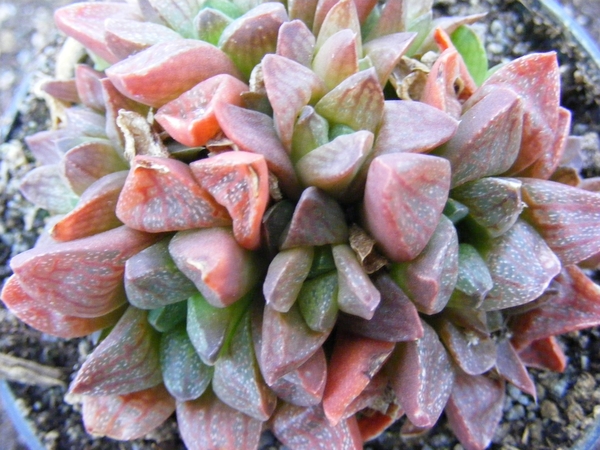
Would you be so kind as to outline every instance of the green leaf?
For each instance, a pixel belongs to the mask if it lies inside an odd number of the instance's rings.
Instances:
[[[463,58],[471,76],[479,87],[487,77],[488,63],[485,49],[482,42],[474,31],[469,27],[465,25],[461,25],[458,29],[451,34],[451,39],[456,48]]]
[[[338,310],[337,298],[338,294],[338,282],[337,271],[331,271],[329,273],[310,280],[305,281],[297,299],[301,313],[309,327],[313,330],[319,332],[327,332],[331,330],[336,321]]]
[[[180,323],[186,321],[187,311],[187,301],[182,301],[180,302],[168,305],[151,310],[148,315],[148,321],[158,332],[167,332],[171,330]]]

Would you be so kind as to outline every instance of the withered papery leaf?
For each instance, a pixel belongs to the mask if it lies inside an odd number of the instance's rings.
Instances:
[[[209,390],[200,398],[194,401],[178,402],[176,407],[178,428],[187,449],[192,450],[221,449],[255,450],[258,445],[263,426],[262,422],[230,407],[217,398],[213,392]]]
[[[17,317],[28,325],[44,333],[66,339],[85,336],[115,324],[123,313],[124,308],[119,308],[102,316],[87,318],[78,317],[60,313],[54,310],[45,303],[37,300],[26,293],[22,288],[21,283],[16,275],[12,275],[5,283],[0,297],[5,306]]]
[[[221,130],[215,115],[214,106],[217,101],[242,106],[242,93],[248,91],[249,87],[241,81],[227,74],[219,74],[201,82],[175,99],[159,108],[155,115],[155,119],[169,134],[172,138],[185,145],[191,147],[203,146],[211,139],[215,137]]]
[[[396,395],[398,402],[411,422],[418,427],[430,427],[436,423],[444,408],[453,388],[455,377],[455,369],[449,356],[434,330],[426,322],[421,322],[424,332],[423,337],[414,341],[398,343],[396,348],[388,364],[391,384]]]
[[[147,321],[147,312],[130,306],[123,315],[107,337],[96,347],[83,364],[70,386],[70,393],[98,396],[130,393],[153,387],[162,382],[162,376],[158,349],[159,343],[159,335]]]
[[[466,450],[482,450],[487,448],[502,417],[505,388],[503,380],[495,380],[484,375],[472,376],[458,371],[451,396],[445,409],[446,415],[451,428]]]
[[[534,300],[542,294],[551,281],[561,271],[561,265],[559,260],[536,231],[530,225],[519,219],[512,228],[501,236],[490,241],[484,253],[484,258],[489,269],[494,285],[481,306],[482,309],[487,311],[503,309],[524,304]]]
[[[140,103],[158,108],[164,104],[174,99],[200,82],[218,74],[225,73],[241,79],[240,73],[228,56],[216,47],[203,41],[188,39],[180,39],[156,44],[110,67],[105,71],[108,77],[114,85],[123,95]],[[204,62],[198,65],[198,59]]]
[[[567,358],[558,341],[553,335],[530,343],[527,347],[518,350],[519,357],[526,366],[544,370],[549,370],[561,373],[566,369],[567,362]]]
[[[584,272],[574,265],[564,267],[560,275],[555,278],[558,288],[558,293],[552,297],[551,301],[547,302],[536,308],[511,318],[510,327],[513,332],[513,344],[520,349],[531,343],[554,335],[558,335],[599,325],[600,321],[600,287],[587,277]]]
[[[139,155],[132,161],[132,166],[116,206],[116,213],[121,221],[132,228],[153,233],[227,225],[231,222],[227,212],[208,192],[197,183],[188,165],[175,159]]]
[[[312,63],[312,67],[315,73],[324,81],[327,91],[334,88],[344,80],[359,71],[359,57],[356,34],[349,29],[342,29],[328,38],[319,49],[316,54]]]
[[[213,390],[220,400],[231,407],[248,415],[258,420],[267,421],[275,409],[278,397],[266,385],[260,372],[254,352],[249,310],[246,311],[238,323],[229,341],[228,346],[215,363],[212,384]]]
[[[380,302],[371,319],[366,319],[354,315],[340,314],[339,323],[344,330],[374,339],[394,342],[415,340],[423,337],[423,330],[417,309],[411,301],[392,279],[389,275],[383,274],[376,277],[374,283],[381,296]]]
[[[501,174],[510,168],[518,154],[521,143],[521,138],[523,119],[523,109],[522,102],[516,94],[507,89],[497,88],[484,97],[460,116],[460,123],[454,136],[441,148],[435,151],[436,155],[441,156],[449,160],[452,166],[452,187],[483,177]]]
[[[168,27],[156,23],[148,22],[142,22],[133,20],[109,18],[104,22],[105,34],[105,40],[109,50],[118,60],[122,60],[155,44],[162,42],[182,39],[182,36]]]
[[[119,440],[131,440],[140,438],[154,430],[175,412],[175,401],[169,394],[163,384],[154,387],[123,395],[94,396],[84,395],[82,403],[82,412],[84,424],[87,432],[95,436],[105,436]]]
[[[276,54],[285,57],[310,68],[313,57],[316,39],[310,30],[303,21],[296,19],[286,22],[284,22],[279,29],[277,43]],[[288,12],[292,17],[291,3],[293,2],[288,2]]]
[[[299,367],[283,376],[273,383],[270,387],[277,395],[278,398],[286,402],[294,405],[307,407],[319,404],[322,400],[327,377],[327,362],[322,346],[318,351]]]
[[[74,38],[95,54],[110,63],[115,63],[120,60],[111,52],[106,43],[105,38],[104,21],[109,18],[118,18],[136,20],[141,21],[143,18],[136,7],[128,4],[112,2],[99,3],[91,2],[83,2],[62,7],[55,12],[54,19],[57,26],[64,33]]]
[[[287,313],[280,313],[267,305],[264,309],[259,362],[261,370],[267,384],[271,385],[283,376],[301,366],[317,352],[330,333],[315,332],[308,327],[297,305],[293,305]]]
[[[129,303],[141,309],[154,309],[185,300],[190,296],[197,292],[195,285],[177,268],[168,251],[169,239],[164,239],[145,249],[128,259],[125,265],[124,283]]]
[[[213,227],[204,229],[182,231],[177,233],[169,244],[169,251],[178,268],[189,278],[193,281],[197,288],[211,305],[218,307],[225,307],[237,301],[256,285],[263,270],[262,265],[256,254],[240,246],[235,239],[232,231],[228,228]]]
[[[291,249],[281,251],[274,257],[269,266],[266,277],[263,283],[263,292],[267,304],[272,308],[280,312],[287,312],[295,302],[304,281],[308,275],[312,264],[314,252],[313,247],[296,247]]]
[[[362,450],[362,441],[355,417],[342,421],[333,427],[324,414],[320,405],[308,408],[285,404],[275,412],[272,423],[272,430],[276,437],[285,445],[291,448],[310,448],[328,450]]]
[[[496,352],[496,368],[498,372],[503,378],[534,398],[537,402],[537,393],[535,385],[524,364],[508,339],[503,339],[497,343]]]
[[[21,181],[20,190],[23,196],[32,203],[39,207],[47,210],[54,214],[67,213],[74,208],[78,200],[77,196],[72,190],[64,176],[59,164],[48,164],[33,169],[26,174]]]
[[[454,226],[449,219],[442,215],[433,235],[421,253],[414,259],[405,263],[397,263],[392,265],[391,274],[394,279],[415,304],[418,310],[426,314],[435,314],[441,311],[446,305],[455,287],[458,275],[458,237]]]
[[[361,393],[366,387],[374,376],[381,368],[395,347],[395,343],[375,340],[339,331],[335,336],[335,342],[332,355],[329,363],[327,380],[323,400],[323,406],[324,412],[331,425],[336,426],[345,415],[346,410],[350,405]]]
[[[83,193],[76,207],[52,226],[50,234],[55,241],[68,241],[82,238],[106,231],[123,224],[116,216],[115,208],[119,195],[124,185],[127,174],[126,170],[106,175],[91,184]]]
[[[140,251],[156,242],[161,236],[144,233],[123,226],[89,237],[62,243],[53,243],[26,251],[11,259],[11,267],[20,279],[24,291],[33,298],[41,299],[52,308],[61,313],[81,317],[96,317],[104,315],[116,309],[126,301],[123,286],[123,273],[126,260]]]
[[[222,153],[216,156],[196,161],[190,164],[191,173],[203,189],[210,193],[217,202],[226,208],[233,221],[233,232],[237,242],[245,248],[255,251],[260,245],[261,238],[260,231],[261,222],[269,201],[269,182],[268,168],[264,156],[248,152],[236,151]]]
[[[423,250],[436,228],[446,202],[450,179],[450,165],[447,160],[433,156],[409,153],[395,153],[378,156],[371,164],[367,178],[364,199],[364,213],[363,217],[367,229],[376,240],[387,257],[396,262],[412,260]]]
[[[591,192],[550,181],[522,178],[523,186],[522,191],[523,199],[528,207],[523,216],[532,224],[565,266],[577,263],[599,252],[600,248],[600,193]]]

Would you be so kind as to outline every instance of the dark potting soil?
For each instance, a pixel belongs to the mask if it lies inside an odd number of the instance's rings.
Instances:
[[[490,449],[569,449],[586,431],[600,412],[600,330],[593,329],[560,337],[560,341],[569,359],[569,365],[563,374],[530,370],[536,381],[538,402],[511,386],[507,388],[503,420],[496,433]],[[55,387],[41,386],[42,376],[28,368],[32,384],[10,383],[23,414],[30,420],[44,446],[48,449],[140,449],[180,449],[184,447],[179,439],[174,420],[169,421],[145,439],[132,442],[119,442],[105,438],[93,438],[86,433],[81,423],[80,406],[64,402],[65,387],[93,347],[90,339],[63,340],[44,335],[21,323],[10,313],[0,307],[0,354],[7,354],[59,369]],[[583,136],[585,176],[600,175],[600,149],[598,133],[600,129],[600,70],[594,68],[556,24],[541,15],[533,14],[519,2],[502,2],[500,9],[486,0],[457,1],[445,0],[436,2],[439,14],[461,15],[489,11],[487,18],[475,27],[483,35],[492,65],[535,51],[558,50],[561,67],[563,93],[562,104],[574,112],[573,134]],[[0,275],[4,278],[9,275],[8,259],[32,246],[44,225],[45,213],[33,207],[21,197],[18,191],[19,181],[34,163],[21,142],[24,136],[49,127],[48,113],[41,100],[30,94],[23,101],[8,141],[0,146],[2,158],[0,164],[0,194],[2,209],[0,248]],[[442,417],[437,427],[424,437],[406,441],[398,435],[402,420],[376,440],[365,444],[365,448],[374,450],[405,449],[462,449]],[[52,62],[57,46],[51,46],[40,56],[38,77],[52,72]],[[0,376],[17,378],[24,373],[17,367],[9,370],[0,366]],[[264,435],[263,449],[280,448],[271,436]]]

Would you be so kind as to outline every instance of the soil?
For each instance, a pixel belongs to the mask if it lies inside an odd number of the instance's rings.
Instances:
[[[508,386],[503,419],[490,448],[496,450],[527,449],[569,449],[581,438],[600,412],[600,329],[562,336],[560,340],[569,359],[568,369],[562,374],[531,370],[538,388],[538,403],[512,386]],[[40,372],[32,369],[27,374],[35,380],[29,384],[10,382],[11,387],[23,412],[33,424],[45,449],[183,449],[173,419],[143,440],[124,443],[104,438],[95,440],[83,430],[78,406],[64,402],[65,387],[94,345],[87,339],[66,341],[41,334],[18,321],[10,312],[0,308],[0,354],[7,354],[59,369],[55,387],[41,386]],[[573,134],[583,136],[585,161],[584,176],[600,175],[600,149],[598,134],[600,130],[600,69],[595,69],[548,18],[531,13],[519,2],[502,2],[502,8],[492,7],[487,0],[456,1],[444,0],[437,2],[438,12],[455,15],[476,12],[491,11],[485,21],[476,27],[483,35],[493,64],[509,60],[533,51],[558,50],[563,84],[563,104],[574,112]],[[22,142],[23,137],[49,126],[46,109],[42,101],[29,93],[22,103],[7,142],[1,145],[0,192],[2,219],[0,223],[0,275],[3,279],[11,273],[6,263],[11,257],[32,246],[44,223],[45,213],[34,208],[23,199],[18,191],[19,180],[32,166],[33,162]],[[399,436],[400,422],[375,441],[366,444],[365,449],[386,450],[399,448],[418,449],[463,449],[442,420],[433,432],[420,439],[405,441]],[[39,73],[51,73],[54,45],[47,48],[38,60]],[[270,435],[264,435],[263,449],[279,448]],[[25,369],[5,375],[0,364],[0,376],[22,377]]]

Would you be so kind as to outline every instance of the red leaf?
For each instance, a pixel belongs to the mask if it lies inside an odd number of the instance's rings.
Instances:
[[[103,111],[105,107],[100,80],[106,76],[103,73],[95,70],[85,64],[78,64],[75,69],[75,79],[78,96],[83,104],[88,107],[98,111]]]
[[[175,159],[140,155],[135,158],[116,207],[116,213],[120,220],[132,228],[153,233],[180,230],[228,225],[230,220],[225,208],[218,204],[210,194],[196,182],[188,165]]]
[[[39,87],[42,91],[60,101],[67,103],[82,103],[77,92],[75,81],[74,79],[62,80],[50,79],[52,80],[43,81]]]
[[[496,352],[497,356],[496,363],[496,368],[498,372],[503,378],[534,398],[537,403],[537,392],[533,381],[521,359],[508,339],[504,339],[497,343]]]
[[[97,396],[120,394],[127,394],[155,386],[163,381],[158,351],[159,335],[151,326],[147,320],[147,312],[130,306],[109,334],[88,357],[77,374],[70,386],[70,393]]]
[[[566,369],[567,359],[565,354],[556,338],[553,336],[531,342],[528,346],[519,350],[519,357],[526,366],[545,370],[549,370],[562,373]]]
[[[175,402],[161,383],[160,384],[151,388],[123,395],[97,396],[83,396],[82,407],[82,413],[86,431],[95,436],[105,436],[119,440],[131,440],[140,438],[149,433],[164,422],[175,410]]]
[[[315,44],[315,37],[305,23],[297,19],[283,23],[279,29],[277,43],[276,54],[287,58],[310,68],[313,57]],[[291,19],[292,13],[293,5],[288,5],[288,9]],[[302,7],[306,7],[306,2],[304,2]]]
[[[157,43],[182,39],[182,36],[173,30],[163,25],[147,21],[143,22],[125,19],[119,19],[109,18],[104,23],[106,44],[110,52],[119,60],[123,60],[130,56],[143,50]]]
[[[456,90],[457,81],[460,77],[460,63],[462,59],[456,49],[452,48],[448,48],[438,57],[427,77],[427,80],[420,100],[424,103],[435,107],[445,112],[455,119],[459,119],[461,115],[462,106],[457,97]]]

